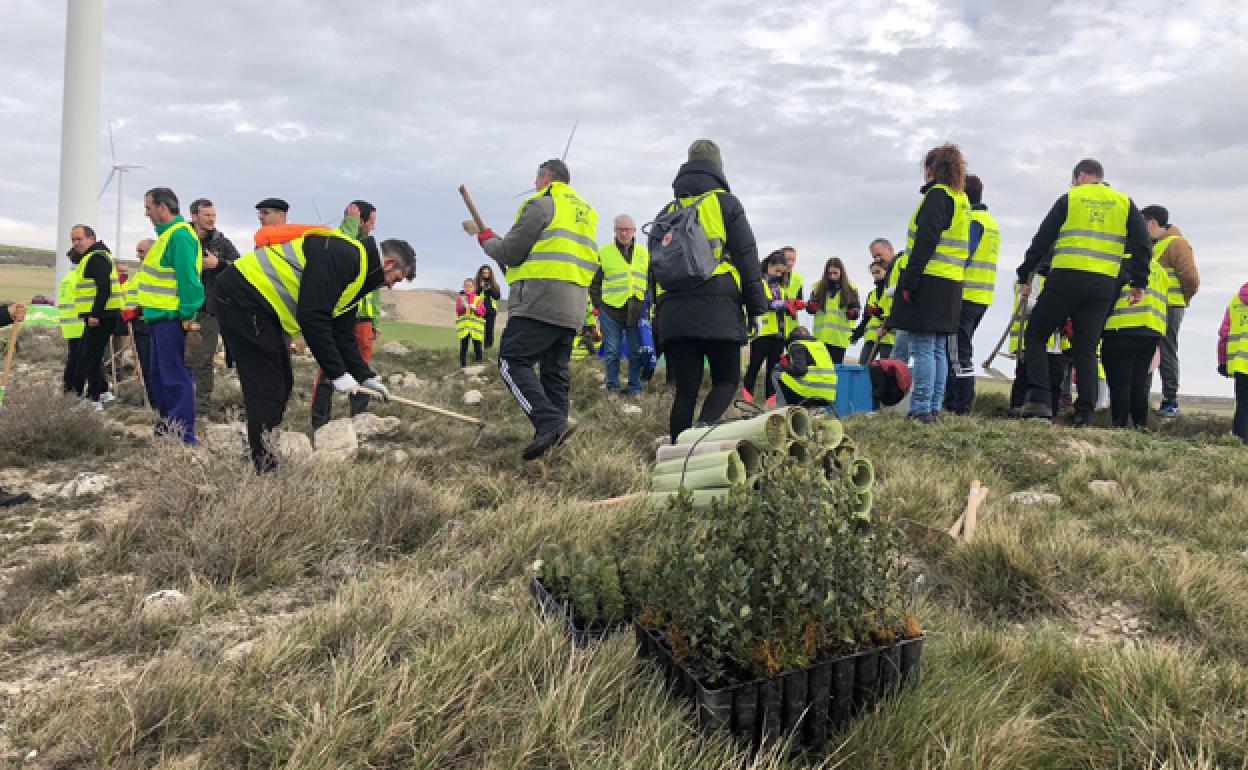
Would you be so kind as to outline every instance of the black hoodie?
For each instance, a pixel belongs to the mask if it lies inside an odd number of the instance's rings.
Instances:
[[[672,184],[675,198],[697,196],[715,189],[725,190],[716,194],[723,217],[726,235],[725,250],[741,277],[741,291],[730,275],[718,275],[697,287],[685,290],[665,291],[656,304],[654,327],[656,350],[661,352],[668,341],[679,339],[729,340],[744,344],[746,340],[746,313],[753,318],[766,310],[766,300],[760,277],[757,244],[742,204],[732,193],[722,171],[709,161],[697,160],[682,165]],[[653,236],[648,245],[652,254],[659,247]],[[655,297],[653,273],[649,280],[651,296]]]
[[[119,310],[107,310],[106,305],[110,298],[112,289],[111,280],[113,265],[111,254],[106,244],[102,241],[97,241],[89,247],[80,260],[88,260],[83,270],[83,275],[88,280],[93,280],[96,285],[96,292],[91,311],[87,313],[81,313],[80,318],[93,317],[99,319],[114,318],[119,315]]]

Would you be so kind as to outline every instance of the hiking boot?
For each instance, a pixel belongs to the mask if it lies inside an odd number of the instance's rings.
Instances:
[[[1053,416],[1051,408],[1048,404],[1036,402],[1025,402],[1019,411],[1019,416],[1025,419],[1051,419]]]
[[[33,497],[27,493],[11,493],[4,489],[0,489],[0,508],[4,507],[15,506],[30,501]]]
[[[568,421],[560,429],[536,436],[522,451],[522,459],[527,462],[537,459],[551,449],[564,443],[576,430],[576,423]]]
[[[1180,409],[1177,400],[1163,400],[1157,410],[1158,416],[1170,418],[1180,416]]]

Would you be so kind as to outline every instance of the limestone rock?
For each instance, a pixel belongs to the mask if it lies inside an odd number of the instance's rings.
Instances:
[[[402,386],[408,388],[419,388],[423,387],[428,383],[423,379],[410,372],[402,374]]]
[[[405,375],[400,373],[395,373],[387,376],[387,383],[391,386],[399,386],[403,384],[405,380]]]
[[[483,395],[480,390],[473,389],[465,392],[462,397],[462,402],[466,405],[473,405],[480,404],[483,399]]]
[[[1116,495],[1121,492],[1121,488],[1118,482],[1113,480],[1094,480],[1089,482],[1088,487],[1089,491],[1097,495],[1110,496]]]
[[[351,419],[343,418],[328,423],[317,430],[315,434],[315,451],[317,455],[345,458],[352,456],[359,449],[359,441]]]
[[[1046,492],[1024,491],[1010,494],[1007,498],[1008,502],[1021,505],[1061,505],[1063,499],[1058,495]]]
[[[291,431],[282,431],[276,436],[274,448],[279,456],[290,459],[301,459],[311,456],[314,450],[311,441],[305,434]]]
[[[396,464],[402,464],[408,462],[410,458],[410,456],[408,452],[402,449],[394,449],[389,455],[389,459]]]
[[[466,377],[480,377],[485,374],[486,368],[484,364],[476,364],[478,365],[467,366],[462,368],[461,371]]]
[[[176,589],[164,589],[149,594],[143,600],[141,608],[141,615],[145,620],[170,619],[175,619],[187,613],[190,608],[190,601],[188,597]]]
[[[637,415],[643,413],[643,409],[639,406],[634,404],[626,404],[620,407],[620,411],[625,414]]]
[[[363,412],[350,419],[357,436],[360,440],[376,437],[393,435],[399,431],[402,421],[397,417],[391,416],[383,417],[367,412]]]
[[[63,498],[74,498],[86,495],[100,493],[112,486],[112,479],[105,475],[86,472],[78,474],[74,479],[66,483],[60,490],[58,495]]]
[[[208,423],[199,434],[200,442],[210,451],[233,454],[241,454],[247,452],[247,444],[246,425],[241,422],[231,422],[226,424]]]
[[[381,347],[381,352],[391,355],[396,355],[400,356],[409,354],[410,352],[409,348],[401,343],[396,341],[387,341]]]

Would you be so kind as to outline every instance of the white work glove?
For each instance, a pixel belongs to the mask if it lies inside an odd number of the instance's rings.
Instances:
[[[332,385],[337,392],[351,394],[355,393],[359,389],[359,384],[351,374],[347,372],[332,381]]]
[[[896,285],[886,288],[885,292],[885,296],[892,298],[896,292]]]
[[[362,388],[374,391],[368,395],[376,395],[383,403],[388,401],[390,397],[390,393],[387,387],[382,383],[378,377],[373,377],[364,381],[361,385]]]

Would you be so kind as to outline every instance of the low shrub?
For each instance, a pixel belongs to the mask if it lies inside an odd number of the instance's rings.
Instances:
[[[104,454],[112,449],[115,443],[112,434],[100,415],[75,398],[60,391],[39,387],[28,387],[17,384],[6,394],[4,406],[0,411],[0,466],[30,467],[47,461],[63,461],[87,456]]]

